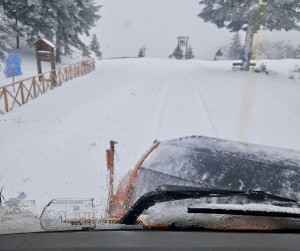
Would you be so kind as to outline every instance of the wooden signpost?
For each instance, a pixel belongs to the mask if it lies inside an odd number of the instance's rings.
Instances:
[[[42,74],[42,61],[49,62],[50,62],[51,66],[51,70],[55,75],[55,45],[50,41],[44,38],[39,38],[38,41],[37,41],[34,43],[36,52],[36,57],[38,73],[39,75]]]

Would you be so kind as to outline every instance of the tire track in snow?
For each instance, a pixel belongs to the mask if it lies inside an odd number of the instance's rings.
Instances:
[[[181,62],[174,62],[173,68],[166,69],[167,73],[165,74],[166,80],[161,83],[165,84],[162,97],[160,94],[159,107],[160,113],[156,113],[155,120],[157,120],[157,129],[154,135],[160,139],[167,139],[192,135],[204,134],[208,136],[211,135],[217,135],[216,129],[212,127],[211,122],[207,117],[207,111],[203,108],[203,104],[198,97],[198,94],[193,81],[185,69],[186,65]]]
[[[211,114],[209,110],[206,102],[202,94],[199,86],[193,77],[191,73],[187,72],[186,73],[189,77],[195,87],[196,90],[201,102],[206,113],[206,115],[210,123],[216,137],[219,138],[220,136],[219,132],[218,131],[212,118]]]
[[[162,98],[157,110],[160,108],[160,112],[158,112],[157,117],[157,125],[156,130],[154,134],[155,139],[157,139],[159,132],[160,129],[162,124],[164,113],[165,115],[166,106],[167,96],[168,98],[169,83],[168,78],[169,80],[169,71],[168,69],[164,76],[164,78],[166,81],[166,83],[164,87]]]

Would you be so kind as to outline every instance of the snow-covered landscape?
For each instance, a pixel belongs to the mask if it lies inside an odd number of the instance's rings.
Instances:
[[[94,198],[102,215],[106,205],[107,191],[107,173],[105,153],[111,139],[117,141],[116,149],[117,157],[116,170],[119,178],[132,168],[142,155],[156,139],[161,140],[192,135],[202,135],[292,149],[300,150],[300,126],[299,101],[300,82],[288,79],[289,72],[300,60],[263,61],[277,75],[272,76],[250,72],[231,71],[232,61],[178,61],[170,59],[123,59],[98,61],[95,71],[84,77],[68,82],[21,107],[0,117],[0,136],[1,166],[0,181],[5,187],[4,193],[7,198],[17,196],[19,192],[25,192],[28,199],[36,200],[39,212],[53,198]]]
[[[5,1],[0,3],[0,129],[0,207],[11,198],[35,200],[38,217],[51,199],[74,199],[79,198],[94,199],[97,217],[105,217],[108,203],[108,170],[106,160],[106,152],[112,140],[118,142],[115,146],[115,190],[120,180],[132,169],[156,139],[160,141],[195,135],[231,140],[300,151],[300,75],[299,14],[297,1],[249,1],[242,4],[225,1],[165,1],[154,0],[150,2],[138,0],[125,1],[115,0],[78,0],[54,1],[30,0],[24,1]],[[16,88],[10,85],[13,78],[5,78],[4,66],[17,75],[19,63],[7,61],[11,53],[21,57],[22,75],[14,78],[15,82],[27,79]],[[51,68],[49,62],[58,69],[77,63],[77,67],[61,70],[48,77],[37,75],[40,60],[42,68],[39,72],[49,72]],[[8,228],[13,231],[23,224],[18,221],[0,222],[0,234]],[[40,226],[29,226],[25,223],[22,232],[40,230]],[[94,57],[96,61],[96,69],[90,72],[94,67]],[[37,85],[43,81],[43,90]],[[81,61],[88,58],[92,63]],[[37,216],[34,223],[39,223]]]

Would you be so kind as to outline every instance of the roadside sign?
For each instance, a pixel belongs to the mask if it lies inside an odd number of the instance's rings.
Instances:
[[[6,77],[9,78],[13,77],[20,76],[22,75],[21,66],[21,58],[19,54],[10,54],[6,59],[6,66],[4,72]]]
[[[178,44],[181,46],[186,46],[188,42],[189,38],[190,37],[185,36],[181,36],[179,37],[178,38]]]

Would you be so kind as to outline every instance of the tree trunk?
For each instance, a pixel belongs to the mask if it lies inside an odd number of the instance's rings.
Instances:
[[[16,18],[15,20],[17,32],[16,37],[16,49],[19,49],[20,45],[19,38],[19,30],[18,23],[18,19]]]
[[[60,37],[56,37],[56,61],[57,63],[61,63],[61,42],[59,38]]]
[[[19,40],[19,35],[17,34],[16,38],[16,42],[17,46],[16,44],[16,49],[19,49],[20,47],[19,43],[20,45]]]
[[[254,36],[254,26],[249,24],[247,30],[245,42],[245,55],[243,61],[243,70],[248,71],[249,71],[250,66],[250,62],[252,53],[252,49]]]

